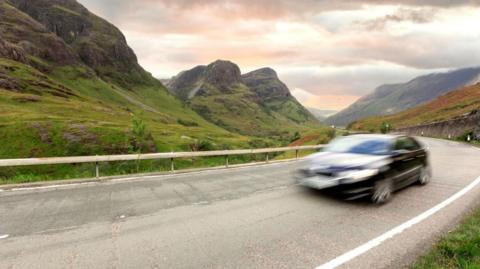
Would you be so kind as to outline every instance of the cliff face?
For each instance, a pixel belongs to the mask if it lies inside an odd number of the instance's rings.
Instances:
[[[29,16],[4,1],[0,1],[0,23],[3,27],[0,27],[0,53],[3,57],[22,62],[30,62],[27,58],[28,55],[63,65],[72,64],[76,62],[78,58],[70,47],[60,38],[51,32],[42,25]]]
[[[241,75],[240,68],[235,64],[229,61],[218,60],[212,63],[207,66],[204,72],[205,80],[206,83],[213,85],[219,88],[224,90],[233,85],[237,83],[241,83]]]
[[[38,35],[34,35],[36,40],[29,40],[29,44],[23,44],[31,50],[38,47],[49,52],[32,52],[32,54],[48,60],[66,64],[71,64],[78,61],[93,69],[99,76],[123,85],[129,85],[141,83],[153,83],[154,81],[151,77],[138,63],[136,55],[128,45],[125,38],[118,28],[91,13],[75,0],[9,0],[11,4],[19,10],[29,15],[34,21],[26,19],[30,25],[30,29],[23,32],[27,36],[29,31],[36,32],[40,30],[48,36],[48,40],[38,46]]]
[[[263,68],[258,70],[253,71],[242,76],[243,82],[250,88],[264,101],[276,100],[287,99],[292,98],[290,91],[286,85],[279,79],[277,73],[273,69],[269,68]]]

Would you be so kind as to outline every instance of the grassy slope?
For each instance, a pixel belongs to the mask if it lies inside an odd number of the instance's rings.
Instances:
[[[300,122],[302,116],[297,114],[296,106],[287,102],[282,104],[267,104],[266,108],[259,105],[253,100],[257,98],[244,84],[237,84],[231,88],[232,93],[224,94],[214,87],[209,86],[209,94],[205,96],[198,96],[191,100],[190,104],[192,108],[205,118],[214,123],[231,131],[256,136],[267,136],[282,140],[292,136],[297,131],[303,133],[312,131],[325,132],[324,127],[322,127],[314,120],[302,123],[294,123],[295,118]],[[285,117],[285,115],[290,115],[290,117]]]
[[[419,269],[433,269],[474,268],[480,268],[480,208],[469,217],[455,230],[447,235],[426,255],[418,260],[412,268]]]
[[[0,89],[0,109],[1,135],[4,146],[0,148],[0,157],[7,158],[112,153],[123,151],[127,148],[125,139],[131,123],[131,113],[141,115],[152,134],[159,150],[186,150],[191,139],[182,139],[181,136],[187,136],[191,138],[207,139],[239,146],[246,143],[247,138],[230,133],[207,122],[187,108],[183,107],[179,101],[164,90],[146,87],[127,91],[105,82],[96,77],[88,77],[81,68],[59,68],[47,76],[29,66],[5,59],[0,59],[0,72],[20,81],[26,88],[21,92]],[[61,139],[69,129],[83,129],[97,137],[86,147],[92,147],[78,152],[70,147],[69,139]],[[133,100],[144,103],[154,110],[146,111],[140,106],[123,97],[128,96]],[[73,95],[65,97],[57,96],[59,93],[54,89],[63,87]],[[199,127],[187,127],[178,123],[179,119],[198,123]],[[42,135],[53,136],[58,131],[58,143],[52,143],[49,138],[40,139]],[[116,93],[121,91],[122,95]]]
[[[367,118],[353,123],[350,127],[356,130],[372,130],[377,131],[383,122],[390,123],[394,128],[398,128],[437,121],[445,120],[462,115],[476,109],[480,109],[480,84],[475,85],[459,89],[439,97],[436,99],[428,103],[393,115]]]

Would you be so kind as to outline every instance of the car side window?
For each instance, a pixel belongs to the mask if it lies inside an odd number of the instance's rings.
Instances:
[[[418,150],[421,148],[419,144],[414,140],[411,138],[407,137],[398,138],[395,144],[395,150],[404,150],[411,151]]]
[[[407,139],[410,141],[410,146],[411,150],[417,150],[421,149],[421,145],[414,139],[408,137]]]

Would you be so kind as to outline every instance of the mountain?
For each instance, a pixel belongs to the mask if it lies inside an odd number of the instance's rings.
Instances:
[[[383,85],[379,87],[371,94],[363,97],[346,109],[326,119],[326,123],[341,126],[345,126],[352,122],[366,117],[378,115],[386,115],[396,113],[425,103],[434,99],[439,96],[461,87],[472,85],[480,80],[480,67],[468,68],[460,69],[444,73],[436,73],[418,77],[406,83],[398,84]]]
[[[320,109],[309,107],[307,107],[308,110],[321,122],[322,122],[327,118],[337,113],[339,112],[336,110],[330,110]]]
[[[371,117],[354,122],[349,127],[356,130],[378,131],[383,122],[388,123],[394,127],[392,128],[399,128],[440,121],[451,119],[471,112],[475,110],[480,110],[480,82],[474,85],[465,87],[452,91],[437,98],[425,104],[392,115]]]
[[[181,99],[195,111],[209,121],[230,131],[248,135],[261,136],[280,136],[310,127],[318,127],[318,123],[314,116],[293,97],[285,84],[281,82],[274,70],[270,68],[264,68],[242,75],[239,67],[230,61],[218,60],[208,65],[201,65],[180,73],[168,81],[166,85],[170,91]]]
[[[2,142],[0,149],[0,158],[58,156],[73,155],[126,153],[139,146],[142,151],[188,150],[195,139],[216,141],[216,143],[246,146],[247,137],[232,133],[205,120],[169,92],[158,80],[154,78],[139,65],[135,53],[128,45],[124,36],[116,27],[90,12],[75,0],[0,0],[0,138]],[[142,118],[148,131],[144,137],[136,137],[131,123],[134,118]],[[137,146],[139,140],[145,142]]]

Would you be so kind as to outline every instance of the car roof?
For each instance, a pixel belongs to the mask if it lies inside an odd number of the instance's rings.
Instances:
[[[395,139],[399,137],[405,137],[405,135],[387,134],[353,134],[349,136],[351,137],[355,137],[370,138],[387,139]]]

